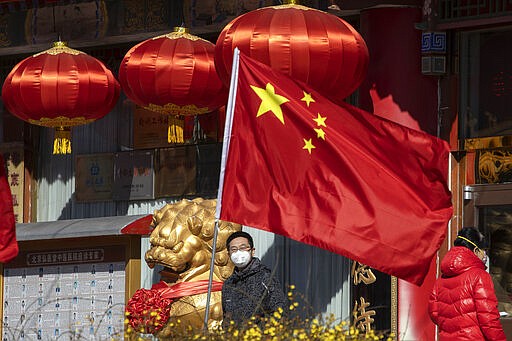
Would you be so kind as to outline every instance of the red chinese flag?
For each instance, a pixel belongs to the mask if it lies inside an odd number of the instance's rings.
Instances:
[[[231,132],[220,205],[220,219],[259,228],[337,253],[389,274],[420,285],[429,269],[429,264],[445,237],[447,224],[452,214],[451,194],[447,186],[449,150],[447,143],[435,137],[388,121],[347,104],[335,105],[304,84],[295,81],[240,53],[239,69]]]
[[[5,164],[2,156],[0,154],[0,262],[4,263],[8,262],[17,256],[18,252],[18,247],[15,230],[16,228],[13,207],[12,195],[10,189],[7,179],[5,169]]]

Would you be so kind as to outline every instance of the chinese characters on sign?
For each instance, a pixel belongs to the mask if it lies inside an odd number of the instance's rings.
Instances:
[[[23,223],[24,194],[24,153],[23,146],[14,146],[8,147],[3,145],[0,149],[2,152],[5,163],[6,164],[7,178],[11,192],[13,201],[13,209],[16,223]]]
[[[133,141],[135,149],[152,148],[165,147],[169,146],[168,140],[168,115],[151,111],[138,106],[135,106],[133,113]]]
[[[40,253],[27,253],[27,265],[33,266],[38,265],[46,264],[47,265],[59,264],[83,262],[88,262],[92,261],[96,262],[100,262],[104,260],[104,254],[103,249],[90,249],[86,250],[55,251]]]
[[[43,340],[58,339],[67,335],[76,335],[82,338],[101,340],[122,337],[124,329],[125,274],[124,247],[112,246],[108,250],[101,248],[58,250],[26,252],[4,268],[3,307],[3,340]]]
[[[113,200],[141,200],[154,198],[154,169],[153,165],[154,155],[153,151],[134,151],[114,154],[114,175]]]
[[[369,333],[372,329],[372,324],[375,320],[371,317],[377,314],[375,310],[365,310],[370,306],[370,302],[366,302],[365,297],[359,297],[360,303],[356,300],[354,306],[352,313],[353,317],[353,323],[356,328],[365,333]],[[352,264],[351,274],[353,281],[354,285],[358,285],[362,283],[366,286],[376,282],[376,276],[368,266],[354,260]]]
[[[372,271],[368,266],[355,261],[354,260],[352,267],[351,274],[352,272],[353,281],[354,285],[358,285],[362,282],[367,285],[372,283],[376,281],[376,278]]]
[[[112,199],[113,175],[113,154],[109,153],[107,154],[85,155],[78,155],[76,159],[76,179],[75,183],[76,191],[76,201],[106,201]]]
[[[365,301],[364,297],[360,297],[360,304],[356,300],[353,311],[354,323],[355,327],[362,331],[366,333],[370,332],[372,330],[371,325],[375,320],[371,317],[376,314],[375,310],[366,310],[370,305],[370,303]]]

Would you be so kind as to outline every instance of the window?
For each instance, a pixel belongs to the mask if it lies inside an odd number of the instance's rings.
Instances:
[[[509,60],[512,53],[512,27],[506,30],[498,31],[482,31],[465,33],[461,34],[461,53],[460,94],[461,100],[460,105],[461,129],[460,133],[462,138],[472,138],[494,136],[512,135],[512,64]]]

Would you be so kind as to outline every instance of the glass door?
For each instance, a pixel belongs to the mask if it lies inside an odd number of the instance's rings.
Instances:
[[[493,279],[496,295],[499,302],[498,307],[503,316],[508,316],[512,317],[512,184],[502,184],[498,185],[482,185],[466,186],[465,191],[464,226],[475,226],[484,234],[489,242],[489,249],[487,252],[489,257],[488,270]]]

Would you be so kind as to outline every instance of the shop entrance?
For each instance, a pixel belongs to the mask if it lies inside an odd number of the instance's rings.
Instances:
[[[505,329],[507,336],[512,336],[512,184],[501,184],[489,185],[476,185],[466,186],[464,190],[464,226],[475,226],[484,234],[489,242],[489,249],[487,252],[489,257],[488,264],[488,270],[493,279],[496,294],[499,303],[498,308],[502,316],[502,323]]]

